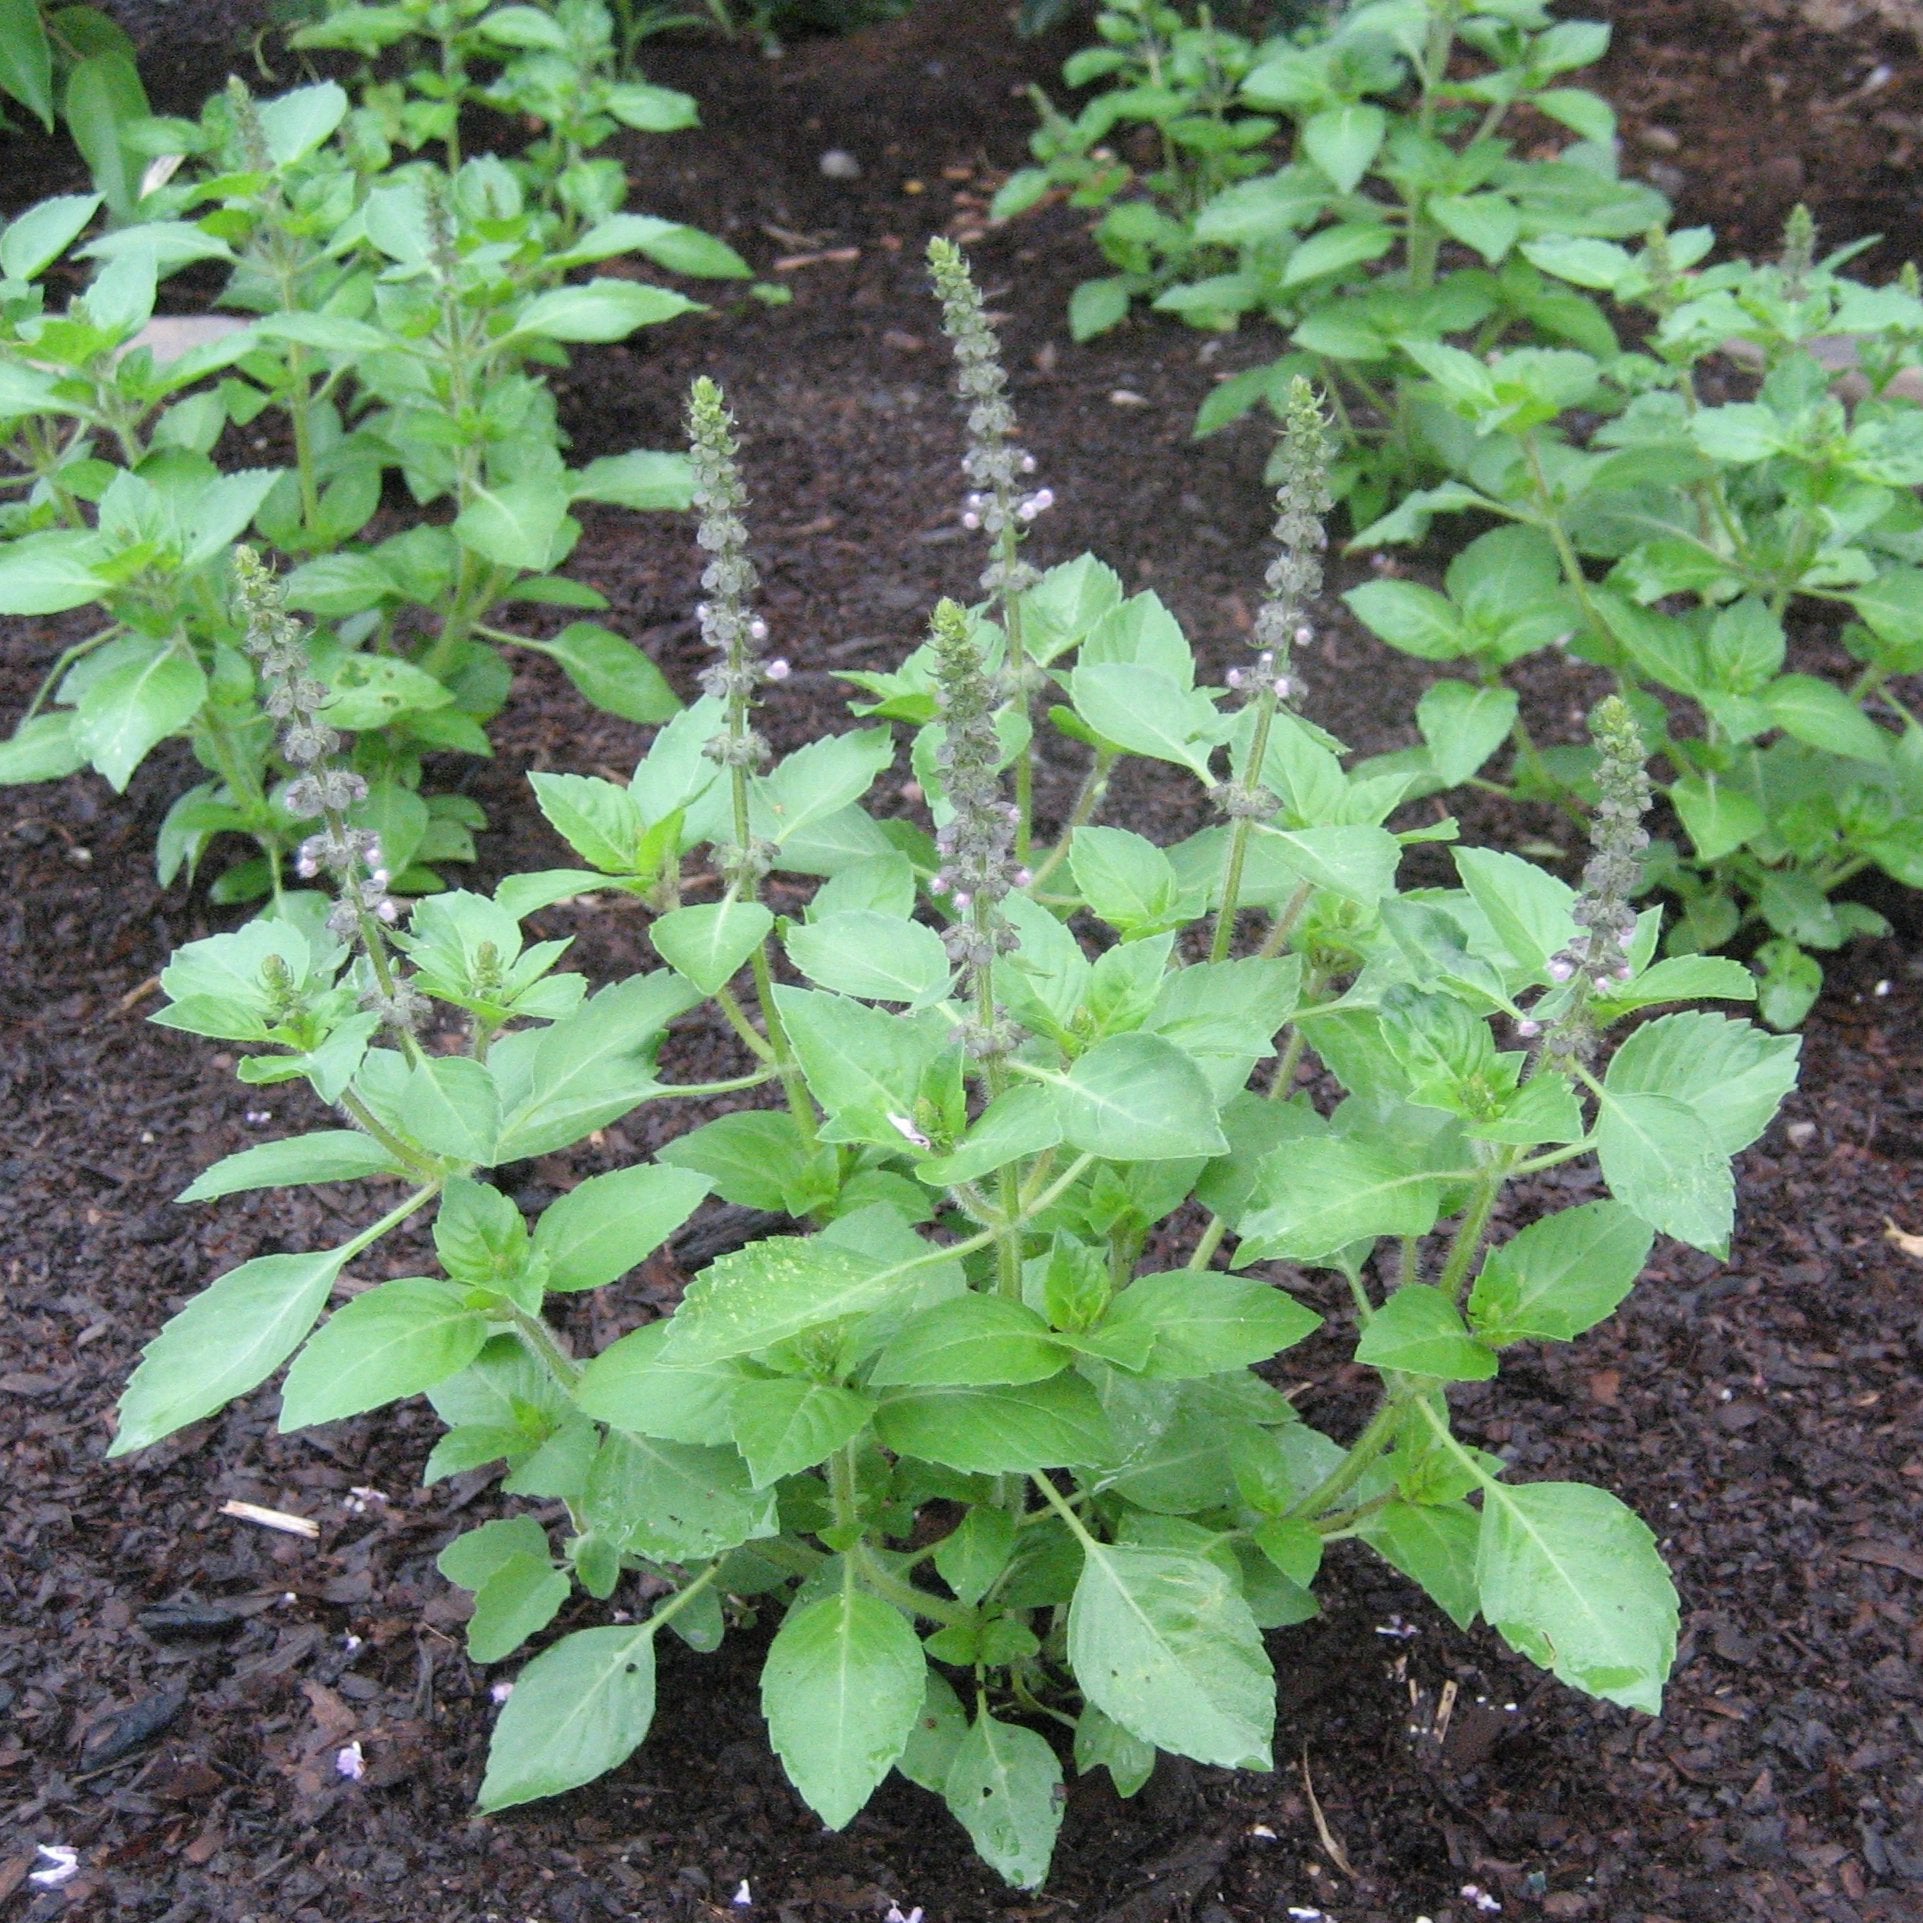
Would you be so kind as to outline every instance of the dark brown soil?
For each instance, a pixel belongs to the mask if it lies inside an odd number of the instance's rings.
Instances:
[[[202,901],[151,884],[152,833],[184,769],[163,755],[123,802],[89,781],[6,794],[0,1099],[7,1103],[0,1380],[12,1426],[0,1555],[0,1891],[23,1917],[129,1917],[152,1923],[501,1923],[761,1917],[803,1923],[923,1906],[931,1923],[1060,1918],[1469,1923],[1480,1890],[1505,1914],[1634,1923],[1914,1923],[1922,1914],[1923,1263],[1885,1230],[1923,1231],[1923,971],[1898,942],[1853,950],[1808,1025],[1803,1090],[1744,1164],[1739,1241],[1727,1266],[1667,1245],[1627,1310],[1575,1350],[1518,1360],[1488,1392],[1462,1396],[1465,1430],[1533,1476],[1584,1476],[1620,1490],[1660,1531],[1684,1599],[1685,1643],[1661,1720],[1596,1707],[1445,1620],[1361,1553],[1333,1557],[1323,1620],[1273,1639],[1283,1704],[1274,1777],[1166,1770],[1133,1805],[1078,1783],[1048,1892],[1016,1898],[985,1873],[929,1798],[895,1785],[841,1836],[824,1835],[769,1758],[756,1704],[757,1632],[704,1659],[665,1641],[659,1727],[632,1764],[579,1795],[485,1823],[470,1814],[493,1710],[432,1554],[500,1502],[484,1478],[420,1490],[433,1421],[417,1408],[284,1440],[265,1394],[129,1463],[103,1464],[113,1402],[140,1345],[189,1292],[249,1255],[336,1238],[361,1218],[354,1193],[178,1210],[167,1200],[217,1155],[314,1119],[304,1098],[242,1089],[217,1050],[145,1025],[143,988],[174,946],[221,923]],[[703,98],[707,131],[636,148],[637,203],[723,231],[796,296],[578,357],[562,391],[580,455],[673,442],[687,379],[716,372],[745,423],[768,614],[797,670],[769,724],[791,746],[836,712],[835,668],[889,663],[912,642],[934,594],[969,591],[979,561],[954,524],[957,440],[918,257],[928,231],[974,232],[992,179],[1022,157],[1025,80],[1052,75],[1061,47],[1023,48],[969,0],[930,0],[899,26],[766,62],[740,49],[676,48],[651,66]],[[1049,558],[1091,547],[1165,596],[1216,661],[1239,641],[1263,562],[1262,437],[1253,427],[1192,448],[1186,426],[1219,361],[1204,337],[1146,326],[1076,350],[1061,325],[1067,289],[1091,268],[1072,215],[1055,209],[975,242],[976,262],[1006,320],[1019,408],[1061,506],[1041,524]],[[1754,127],[1692,21],[1750,47],[1721,8],[1620,4],[1623,96],[1682,135],[1700,214],[1741,220]],[[562,859],[524,795],[528,768],[623,769],[641,741],[539,669],[525,673],[492,763],[464,775],[493,815],[480,878]],[[693,561],[685,526],[610,513],[592,518],[577,563],[689,691]],[[1423,675],[1331,612],[1311,681],[1315,714],[1365,751],[1400,745]],[[1866,203],[1814,109],[1859,85],[1862,49],[1787,41],[1785,133],[1838,240]],[[655,1107],[524,1178],[524,1201],[642,1152],[695,1118]],[[573,908],[547,917],[595,977],[642,964],[633,918]],[[599,1342],[671,1301],[680,1279],[664,1260],[581,1311],[580,1339]],[[1333,1340],[1301,1359],[1310,1419],[1345,1433],[1360,1401]],[[55,643],[50,623],[13,622],[0,661],[0,714],[15,711]],[[1557,666],[1530,684],[1531,722],[1569,737],[1591,688]],[[273,1535],[219,1513],[235,1497],[316,1518],[318,1542]],[[75,1847],[82,1874],[44,1894],[24,1883],[38,1843]],[[1167,793],[1145,783],[1115,805],[1166,840],[1182,829]],[[857,183],[824,180],[817,157],[839,145],[863,163]],[[674,1044],[691,1070],[727,1046],[698,1032]],[[331,1759],[358,1739],[369,1774],[345,1784]],[[1445,1684],[1458,1690],[1444,1740],[1426,1734]],[[1514,838],[1514,820],[1486,814],[1471,832]]]

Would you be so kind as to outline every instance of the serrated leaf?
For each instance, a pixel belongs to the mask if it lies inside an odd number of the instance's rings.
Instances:
[[[761,1702],[772,1744],[796,1788],[831,1830],[845,1828],[903,1753],[925,1700],[927,1666],[913,1627],[894,1606],[858,1589],[848,1577],[836,1592],[790,1611],[771,1645],[761,1678]]]
[[[353,1180],[399,1171],[391,1153],[370,1137],[355,1130],[324,1130],[259,1145],[222,1158],[202,1173],[176,1200],[181,1203],[207,1201],[247,1190]]]
[[[535,1230],[533,1248],[548,1260],[547,1287],[560,1291],[586,1290],[612,1282],[635,1267],[680,1228],[709,1190],[709,1180],[691,1169],[645,1164],[589,1178],[548,1206]]]
[[[894,1269],[856,1250],[818,1237],[784,1237],[761,1241],[723,1256],[703,1270],[689,1286],[671,1322],[664,1357],[678,1363],[720,1360],[765,1349],[812,1328],[881,1306],[900,1285]]]
[[[1218,1155],[1226,1151],[1213,1094],[1202,1070],[1181,1049],[1162,1037],[1141,1033],[1114,1035],[1096,1044],[1056,1083],[1063,1136],[1072,1147],[1113,1161],[1136,1162]]]
[[[1048,1743],[1033,1730],[997,1721],[984,1710],[958,1745],[943,1788],[948,1807],[967,1830],[980,1856],[1007,1882],[1019,1889],[1037,1889],[1046,1875],[1063,1812],[1061,1767]]]
[[[1003,1298],[971,1292],[934,1304],[910,1317],[890,1340],[875,1363],[869,1378],[872,1386],[1017,1384],[1037,1382],[1063,1371],[1070,1357],[1049,1331],[1047,1323],[1030,1307]]]
[[[592,1780],[622,1763],[647,1735],[655,1702],[655,1661],[651,1624],[579,1630],[540,1654],[521,1673],[493,1732],[479,1803],[491,1811],[558,1794]]]
[[[1274,1705],[1273,1674],[1256,1624],[1234,1583],[1216,1564],[1203,1557],[1111,1544],[1085,1544],[1084,1566],[1069,1613],[1068,1658],[1085,1696],[1118,1724],[1151,1745],[1222,1767],[1270,1768]]]
[[[868,1398],[849,1389],[799,1378],[744,1380],[736,1390],[731,1405],[732,1439],[749,1466],[752,1484],[759,1489],[822,1462],[866,1428],[874,1407]]]
[[[1153,1334],[1153,1346],[1140,1373],[1151,1379],[1177,1379],[1210,1376],[1261,1362],[1298,1343],[1320,1326],[1320,1318],[1274,1286],[1214,1272],[1187,1269],[1139,1277],[1115,1297],[1100,1329],[1142,1327]]]
[[[289,1356],[313,1327],[346,1260],[346,1250],[260,1256],[227,1273],[188,1303],[149,1344],[119,1403],[119,1426],[108,1454],[114,1457],[148,1445],[209,1414],[258,1386]]]
[[[1679,1602],[1650,1530],[1634,1513],[1605,1491],[1577,1483],[1494,1484],[1486,1488],[1477,1557],[1477,1590],[1482,1613],[1512,1647],[1575,1688],[1656,1715],[1676,1648]]]
[[[1600,1101],[1595,1133],[1599,1160],[1612,1195],[1652,1227],[1693,1246],[1720,1254],[1726,1247],[1734,1223],[1734,1186],[1727,1155],[1719,1149],[1703,1115],[1692,1104],[1651,1093],[1606,1090]]]
[[[881,1396],[875,1431],[885,1448],[968,1472],[991,1474],[1016,1473],[1103,1462],[1112,1455],[1116,1441],[1100,1402],[1091,1386],[1078,1375],[1064,1374],[1018,1387],[962,1386],[898,1390]]]
[[[291,1368],[283,1391],[280,1426],[284,1433],[357,1414],[423,1391],[459,1373],[477,1357],[490,1332],[486,1316],[467,1306],[467,1289],[454,1283],[416,1276],[383,1283],[351,1299],[314,1335]]]
[[[1410,1283],[1395,1290],[1367,1322],[1357,1346],[1355,1360],[1372,1367],[1452,1381],[1479,1381],[1495,1376],[1498,1367],[1495,1355],[1468,1332],[1456,1307],[1442,1290],[1431,1285]]]
[[[1647,1021],[1625,1040],[1610,1063],[1605,1082],[1612,1094],[1645,1092],[1688,1102],[1702,1117],[1720,1154],[1733,1155],[1759,1138],[1795,1081],[1801,1042],[1797,1037],[1767,1034],[1750,1023],[1707,1012],[1683,1012]]]
[[[1630,1292],[1648,1259],[1654,1231],[1621,1203],[1605,1200],[1576,1206],[1539,1220],[1487,1253],[1468,1301],[1469,1321],[1486,1341],[1498,1345],[1521,1340],[1570,1340],[1606,1318]]]
[[[665,962],[707,996],[726,985],[773,930],[773,914],[759,902],[730,897],[718,902],[676,909],[658,917],[650,927],[650,938]]]

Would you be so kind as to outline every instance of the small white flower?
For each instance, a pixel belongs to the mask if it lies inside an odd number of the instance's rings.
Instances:
[[[490,1699],[497,1706],[504,1705],[514,1692],[515,1684],[511,1681],[498,1681],[490,1686]]]
[[[250,1109],[245,1112],[244,1119],[250,1126],[264,1126],[272,1120],[272,1112],[264,1109]]]
[[[980,514],[970,510],[963,512],[960,518],[962,527],[969,531],[978,531],[982,524]]]
[[[364,1777],[366,1765],[361,1744],[356,1740],[338,1749],[334,1761],[336,1773],[345,1780],[358,1782]]]
[[[35,1846],[39,1856],[46,1859],[46,1867],[30,1873],[27,1880],[38,1888],[55,1888],[71,1880],[78,1872],[78,1851],[69,1846],[40,1844]]]
[[[930,1139],[918,1129],[910,1118],[901,1115],[890,1113],[886,1119],[904,1138],[916,1147],[926,1150],[932,1146]]]
[[[1540,1035],[1542,1031],[1542,1024],[1535,1019],[1524,1018],[1515,1025],[1519,1037],[1530,1039]]]
[[[758,643],[768,640],[770,630],[764,617],[757,615],[751,618],[748,624],[748,632],[751,639]]]
[[[1562,983],[1571,980],[1575,971],[1574,964],[1565,957],[1559,956],[1554,958],[1548,963],[1546,971],[1552,981]]]
[[[790,663],[784,658],[778,657],[767,662],[764,672],[769,681],[778,683],[787,681],[792,671]]]

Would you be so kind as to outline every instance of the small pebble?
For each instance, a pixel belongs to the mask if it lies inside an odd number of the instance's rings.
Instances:
[[[38,1855],[46,1860],[46,1866],[30,1873],[27,1880],[38,1888],[55,1888],[71,1880],[78,1872],[78,1852],[70,1846],[38,1844],[36,1848]]]
[[[1806,1146],[1815,1136],[1817,1132],[1816,1124],[1808,1120],[1800,1120],[1789,1123],[1785,1131],[1788,1140],[1792,1146],[1799,1148]]]
[[[827,179],[839,181],[852,181],[861,178],[862,169],[858,159],[849,151],[839,148],[831,148],[821,154],[818,164],[820,173]]]

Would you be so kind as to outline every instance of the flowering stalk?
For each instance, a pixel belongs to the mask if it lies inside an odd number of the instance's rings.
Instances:
[[[1327,479],[1331,442],[1318,395],[1307,380],[1298,376],[1291,383],[1284,416],[1280,454],[1283,476],[1276,494],[1277,517],[1272,530],[1280,549],[1265,575],[1267,595],[1254,623],[1253,644],[1258,651],[1253,670],[1230,670],[1228,685],[1249,693],[1254,722],[1242,774],[1216,790],[1217,805],[1232,823],[1210,959],[1225,960],[1233,936],[1237,905],[1252,825],[1275,811],[1276,802],[1261,778],[1276,710],[1297,691],[1290,674],[1293,652],[1313,637],[1303,617],[1322,583],[1321,553],[1327,539],[1322,519],[1333,503]]]
[[[1541,1035],[1544,1060],[1566,1070],[1589,1053],[1595,1037],[1591,999],[1629,980],[1634,970],[1628,954],[1638,925],[1632,897],[1640,883],[1643,853],[1650,839],[1641,822],[1651,797],[1643,737],[1626,702],[1613,694],[1595,708],[1589,725],[1600,755],[1595,777],[1598,793],[1591,824],[1591,852],[1571,915],[1581,933],[1546,964],[1553,984],[1567,985],[1566,995],[1552,988],[1562,1005],[1545,1020],[1541,1005],[1520,1023],[1519,1032],[1528,1040]]]
[[[399,918],[376,833],[348,825],[345,813],[368,795],[367,784],[359,775],[335,763],[341,736],[318,718],[329,691],[311,675],[302,626],[286,613],[281,586],[253,549],[241,545],[234,554],[236,594],[245,623],[243,646],[258,664],[264,712],[281,724],[280,753],[298,771],[284,794],[283,804],[295,818],[321,822],[296,851],[296,872],[306,880],[325,873],[333,882],[337,899],[326,920],[329,931],[345,942],[359,941],[376,983],[362,1004],[377,1010],[411,1055],[417,1052],[412,1032],[427,1003],[395,969],[384,931]]]
[[[962,971],[973,1016],[961,1026],[966,1053],[983,1066],[991,1096],[1005,1087],[1003,1059],[1016,1046],[1020,1035],[995,1000],[994,963],[1019,943],[1002,906],[1011,890],[1033,881],[1015,851],[1019,809],[1003,797],[999,778],[1000,744],[994,721],[1007,695],[1004,677],[988,671],[968,612],[945,597],[932,613],[931,632],[943,740],[935,753],[950,814],[936,832],[940,864],[934,885],[948,891],[958,919],[944,932],[945,946]],[[1019,1301],[1023,1283],[1017,1173],[1012,1163],[998,1172],[1001,1222],[994,1224],[1000,1291],[1005,1297]]]
[[[999,1061],[1014,1045],[1017,1036],[994,1000],[993,968],[996,957],[1019,945],[1001,905],[1011,891],[1031,879],[1013,849],[1019,823],[1016,806],[1003,798],[999,779],[1000,745],[994,722],[1005,695],[1005,678],[987,670],[968,612],[948,598],[933,610],[931,639],[944,739],[935,754],[951,814],[936,833],[941,864],[935,886],[948,891],[959,918],[943,936],[950,954],[963,971],[974,1015],[963,1036],[970,1055],[988,1064],[991,1084],[1000,1087]]]
[[[731,790],[732,842],[714,851],[731,897],[753,901],[772,860],[772,848],[752,834],[749,777],[769,761],[769,745],[752,724],[752,710],[761,684],[787,678],[787,662],[763,659],[769,627],[750,605],[759,578],[747,551],[746,492],[740,474],[734,424],[720,386],[705,376],[693,382],[687,416],[699,545],[708,558],[701,579],[706,597],[697,610],[700,632],[717,657],[701,674],[703,691],[723,704],[723,720],[703,752],[727,772]],[[756,947],[750,962],[772,1056],[804,1142],[815,1141],[815,1112],[774,1002],[772,974],[764,942]]]
[[[962,518],[965,527],[987,533],[992,556],[980,582],[1007,635],[1007,692],[1027,719],[1037,678],[1024,649],[1021,597],[1040,577],[1018,552],[1027,527],[1055,501],[1048,487],[1028,491],[1025,478],[1035,474],[1036,459],[1015,441],[1016,419],[1009,400],[1001,350],[964,255],[954,244],[938,236],[929,241],[928,260],[958,368],[957,390],[964,406],[969,442],[962,464],[970,486]],[[1017,820],[1014,845],[1018,857],[1027,857],[1032,829],[1032,758],[1025,740],[1015,766]]]

